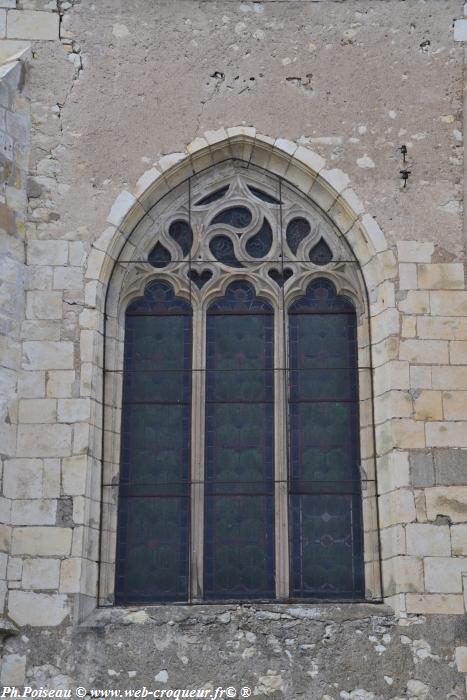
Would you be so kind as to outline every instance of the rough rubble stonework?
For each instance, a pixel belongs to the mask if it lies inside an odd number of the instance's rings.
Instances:
[[[347,0],[238,2],[234,0],[52,0],[0,0],[0,474],[0,633],[4,641],[0,678],[2,685],[62,688],[193,688],[250,685],[255,696],[333,700],[465,699],[467,664],[467,291],[465,283],[464,162],[463,154],[466,20],[459,0]],[[98,537],[104,518],[99,503],[102,417],[102,334],[104,310],[113,321],[119,301],[118,278],[110,273],[123,241],[156,200],[185,177],[229,155],[261,166],[287,179],[326,211],[357,256],[369,295],[367,322],[371,329],[374,390],[374,430],[362,431],[362,444],[376,460],[381,552],[367,551],[367,584],[378,588],[380,554],[384,605],[171,606],[140,609],[96,608],[98,581],[111,602],[113,539]],[[408,186],[401,187],[402,144],[407,145]],[[105,426],[106,450],[119,435]],[[109,406],[119,412],[115,396]]]

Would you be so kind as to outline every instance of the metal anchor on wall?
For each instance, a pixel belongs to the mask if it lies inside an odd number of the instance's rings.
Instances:
[[[406,165],[407,147],[404,143],[398,150],[402,153],[402,161],[403,167],[400,171],[400,176],[403,189],[406,188],[407,182],[411,171],[404,167]]]

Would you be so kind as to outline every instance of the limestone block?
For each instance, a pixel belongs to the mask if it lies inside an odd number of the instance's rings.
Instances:
[[[403,556],[397,556],[390,560],[385,562],[382,569],[383,573],[383,586],[386,593],[390,595],[403,592],[418,592],[423,591],[423,564],[421,559],[415,557]]]
[[[68,258],[68,242],[60,240],[29,240],[27,246],[27,261],[28,265],[66,265]]]
[[[15,9],[16,7],[16,0],[0,0],[0,7],[2,8],[11,9]]]
[[[79,399],[58,399],[58,418],[59,422],[67,422],[72,423],[89,420],[90,414],[90,400],[85,398]]]
[[[467,41],[467,20],[463,19],[459,19],[454,21],[454,40],[462,42]]]
[[[10,548],[11,534],[11,527],[4,525],[0,524],[0,551],[4,552],[8,552]]]
[[[379,498],[381,527],[385,528],[396,524],[407,523],[415,521],[416,517],[414,498],[412,491],[401,489],[396,491],[381,495]]]
[[[408,452],[398,451],[393,451],[378,459],[378,487],[380,493],[387,493],[396,489],[410,486],[409,475],[409,456]]]
[[[414,338],[416,335],[416,317],[408,316],[402,318],[402,328],[401,333],[402,337],[407,338]]]
[[[299,146],[295,152],[294,157],[303,163],[316,173],[320,172],[324,168],[326,163],[324,159],[316,153],[305,147]]]
[[[397,243],[398,257],[400,262],[421,263],[427,263],[431,262],[432,255],[434,251],[434,244],[431,242],[409,241],[398,241]]]
[[[467,421],[445,422],[426,422],[426,442],[427,446],[438,447],[467,447]]]
[[[381,555],[383,559],[387,559],[393,557],[406,554],[406,545],[405,530],[402,525],[395,525],[391,527],[380,530],[381,546]]]
[[[376,430],[377,444],[378,450],[382,453],[386,452],[394,448],[400,449],[421,448],[425,447],[425,438],[424,423],[406,418],[395,418],[385,422],[384,424],[377,426]]]
[[[438,289],[442,290],[457,289],[464,289],[464,269],[462,263],[438,263],[434,264],[421,264],[417,266],[417,271],[418,287],[421,289]]]
[[[432,369],[432,385],[434,389],[459,390],[467,389],[467,366],[458,367],[442,366],[438,367],[434,366]]]
[[[59,40],[59,18],[58,14],[44,11],[12,10],[8,12],[7,23],[7,38],[12,39],[49,40]]]
[[[467,646],[463,646],[461,647],[457,647],[455,651],[455,658],[458,671],[463,673],[467,673]]]
[[[56,422],[57,416],[57,412],[56,401],[53,399],[21,399],[19,402],[19,421],[22,423],[51,423]]]
[[[26,320],[21,323],[21,338],[22,338],[28,341],[40,341],[44,340],[49,341],[56,341],[60,340],[61,330],[61,323],[57,320]]]
[[[11,505],[12,501],[8,498],[4,498],[0,496],[0,522],[9,523],[11,518]]]
[[[396,308],[389,308],[371,319],[373,343],[377,343],[379,342],[388,336],[394,334],[399,334],[400,330],[400,316]]]
[[[434,459],[435,472],[437,485],[466,485],[467,463],[467,449],[443,448],[437,448],[432,451]]]
[[[422,316],[417,319],[417,330],[419,338],[445,339],[450,340],[454,339],[459,340],[467,339],[467,318],[442,317]]]
[[[396,391],[392,390],[374,398],[375,418],[376,423],[383,422],[394,417],[411,417],[413,410],[411,394],[407,391]]]
[[[60,496],[61,479],[60,476],[60,459],[44,459],[43,462],[44,466],[43,481],[43,494],[44,498],[56,498]]]
[[[81,558],[71,558],[62,561],[60,573],[60,592],[65,593],[76,593],[80,591],[80,584],[82,560]]]
[[[467,420],[467,391],[454,391],[450,392],[443,392],[442,395],[443,400],[444,416],[446,420]]]
[[[13,530],[12,545],[11,551],[13,555],[21,554],[41,556],[67,556],[70,552],[72,537],[72,529],[68,528],[52,527],[18,527]]]
[[[41,558],[39,559],[25,559],[23,564],[22,573],[22,586],[26,589],[44,590],[51,589],[57,589],[59,585],[60,567],[60,560],[54,559]]]
[[[37,398],[45,396],[45,371],[24,371],[19,374],[17,391],[18,397],[29,398]]]
[[[58,370],[54,371],[47,372],[47,379],[46,392],[48,397],[66,398],[70,398],[73,396],[76,377],[75,371],[71,370]]]
[[[17,454],[21,457],[65,457],[71,454],[71,427],[67,425],[44,424],[38,425],[30,424],[18,427],[18,443]]]
[[[467,486],[442,486],[426,489],[425,494],[428,519],[432,521],[436,519],[438,515],[449,517],[453,523],[467,522]]]
[[[462,595],[422,594],[413,594],[409,593],[406,597],[406,607],[409,614],[457,614],[464,615],[464,603]]]
[[[418,288],[417,277],[417,266],[413,263],[399,263],[399,290],[413,290]]]
[[[410,456],[410,464],[411,484],[415,487],[423,487],[434,486],[435,480],[433,457],[431,451],[411,451]]]
[[[467,557],[427,557],[424,559],[425,577],[425,587],[427,592],[442,593],[462,593],[462,573],[467,571]]]
[[[56,517],[57,505],[56,500],[47,499],[47,500],[36,499],[30,500],[15,500],[12,502],[11,521],[11,525],[54,525],[56,521]]]
[[[5,579],[7,574],[7,569],[8,555],[5,553],[0,553],[0,579]]]
[[[414,414],[416,420],[429,420],[433,421],[442,420],[443,414],[442,395],[440,391],[423,390],[414,400]]]
[[[431,313],[436,316],[467,316],[467,291],[436,291],[434,292],[430,292],[430,299]]]
[[[26,663],[26,657],[16,654],[6,654],[3,656],[0,675],[0,681],[3,686],[15,687],[16,686],[21,687],[25,685]]]
[[[13,137],[16,141],[20,141],[27,144],[30,139],[31,121],[27,115],[16,112],[7,111],[6,116],[6,130],[9,135]]]
[[[467,556],[467,524],[462,524],[458,525],[453,525],[451,528],[451,538],[452,556]]]
[[[83,272],[81,268],[77,267],[57,267],[54,269],[53,282],[53,289],[74,290],[81,290],[83,287]]]
[[[424,365],[410,365],[410,388],[418,390],[423,389],[428,389],[432,388],[432,367]]]
[[[7,578],[10,581],[16,581],[21,580],[22,576],[22,571],[23,559],[19,557],[12,557],[8,557]]]
[[[59,342],[53,341],[25,341],[23,344],[23,369],[37,370],[44,369],[50,370],[59,369],[73,369],[73,343],[66,341]]]
[[[400,359],[419,364],[446,364],[449,362],[448,345],[447,341],[437,340],[426,340],[410,339],[408,340],[402,340],[400,346]]]
[[[4,466],[3,487],[3,493],[8,498],[17,499],[40,498],[43,496],[43,467],[42,460],[36,459],[13,459],[7,461]]]
[[[467,341],[453,341],[449,343],[450,356],[450,360],[451,364],[458,364],[465,365],[467,361]]]
[[[8,614],[15,623],[20,626],[24,625],[49,627],[61,624],[70,612],[67,596],[58,594],[48,594],[27,592],[18,590],[14,590],[9,593],[8,608]]]
[[[64,494],[74,496],[84,495],[86,493],[87,471],[88,465],[87,463],[87,455],[81,455],[67,458],[62,460],[62,481]]]
[[[72,267],[83,268],[86,260],[86,251],[84,245],[81,241],[73,241],[69,243],[69,263]]]
[[[399,301],[398,306],[401,311],[407,314],[426,314],[430,312],[430,299],[429,292],[417,290],[409,290],[404,298]]]
[[[406,533],[407,553],[415,556],[448,557],[451,555],[451,547],[449,525],[435,525],[427,523],[411,523],[406,525]]]
[[[407,362],[395,361],[390,361],[379,367],[375,371],[375,395],[377,396],[393,389],[397,389],[406,390],[409,385],[409,365]]]

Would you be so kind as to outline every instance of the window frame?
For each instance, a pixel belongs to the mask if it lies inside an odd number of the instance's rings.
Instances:
[[[109,296],[105,338],[104,373],[104,423],[103,442],[104,458],[99,596],[100,606],[114,603],[114,579],[120,431],[125,311],[129,303],[140,296],[148,282],[156,278],[165,279],[172,284],[175,294],[190,301],[191,295],[177,275],[170,270],[149,269],[144,261],[154,243],[154,217],[144,217],[138,228],[139,243],[136,248],[128,242],[116,264]],[[348,255],[352,257],[353,268],[351,276],[347,271],[311,269],[292,284],[288,290],[287,307],[303,294],[311,280],[322,276],[332,281],[337,291],[351,299],[357,313],[360,423],[360,441],[363,468],[368,480],[362,497],[364,532],[366,600],[381,600],[378,524],[377,520],[371,368],[369,346],[368,304],[363,291],[362,276],[355,258],[347,245]],[[201,304],[193,305],[193,392],[200,397],[197,410],[192,412],[192,469],[193,489],[191,515],[191,534],[190,603],[205,603],[201,596],[204,517],[203,495],[204,465],[204,384],[206,311],[211,301],[220,296],[234,279],[245,279],[254,285],[257,294],[272,303],[274,310],[275,366],[285,368],[287,348],[287,316],[284,297],[270,294],[270,282],[266,277],[264,263],[255,262],[263,268],[253,275],[241,270],[230,270],[204,297]],[[271,602],[289,601],[289,554],[287,448],[286,385],[284,372],[277,372],[275,383],[275,449],[276,507],[275,535],[276,547],[276,600]],[[186,200],[190,203],[220,188],[230,176],[214,165],[207,174],[176,188],[165,198],[162,218],[173,220],[182,213],[187,216]],[[299,192],[294,194],[301,203],[293,208],[295,217],[301,212],[324,221],[333,232],[338,246],[343,244],[333,223]],[[294,189],[289,183],[282,185],[282,180],[258,169],[250,168],[247,176],[260,188],[271,191],[275,186],[279,192],[283,186]],[[287,219],[280,222],[283,231]]]

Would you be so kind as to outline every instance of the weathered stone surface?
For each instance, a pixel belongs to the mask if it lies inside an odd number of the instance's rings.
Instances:
[[[435,483],[435,479],[433,457],[431,451],[410,451],[410,468],[411,482],[414,487],[420,487],[433,486]]]
[[[12,554],[21,554],[43,556],[67,556],[70,552],[72,537],[72,530],[68,528],[52,527],[18,527],[13,530],[12,550]]]
[[[5,686],[23,686],[25,682],[26,664],[26,656],[15,654],[5,654],[2,661],[2,667],[0,673],[0,682]]]
[[[34,627],[49,626],[53,627],[61,624],[69,614],[69,605],[66,596],[57,594],[45,594],[14,590],[9,593],[8,609],[8,613],[11,618],[17,625],[22,626],[26,625]]]
[[[19,425],[18,432],[17,454],[21,457],[58,457],[71,455],[72,443],[72,434],[70,426],[66,425],[52,424],[33,424],[20,426]]]
[[[451,485],[456,484],[461,485],[465,485],[466,481],[467,467],[467,450],[463,449],[449,449],[435,448],[433,452],[436,481],[436,485]]]
[[[40,559],[25,559],[22,570],[22,583],[25,589],[33,589],[37,590],[50,589],[56,589],[59,583],[60,563],[59,559],[52,559],[42,558]]]
[[[12,10],[8,12],[7,25],[7,38],[12,39],[54,40],[59,39],[59,19],[58,15],[50,12]]]
[[[425,493],[426,501],[427,515],[429,520],[434,520],[440,515],[447,516],[454,522],[467,522],[467,486],[447,486],[445,487],[438,487],[427,489]]]
[[[28,341],[23,343],[23,365],[24,369],[38,370],[42,369],[53,370],[60,370],[73,369],[73,344],[69,342],[39,341]]]
[[[410,523],[406,527],[407,554],[418,556],[441,556],[448,557],[451,553],[451,547],[449,527],[440,525],[422,524]]]

